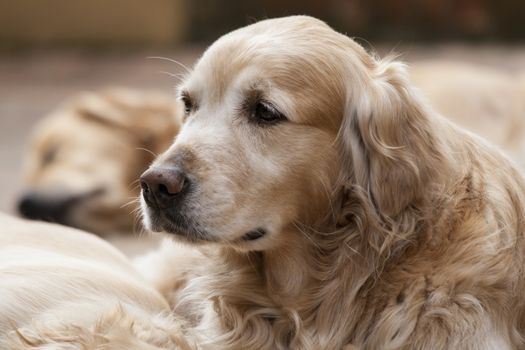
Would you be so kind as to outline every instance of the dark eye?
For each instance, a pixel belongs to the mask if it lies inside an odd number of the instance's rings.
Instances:
[[[194,104],[190,97],[187,95],[183,95],[182,94],[181,99],[184,105],[184,112],[186,116],[190,114],[194,109]]]
[[[44,152],[41,161],[41,163],[43,167],[48,165],[53,162],[56,158],[58,151],[58,146],[54,145],[52,145]]]
[[[286,120],[286,117],[275,108],[274,106],[267,102],[263,101],[260,101],[255,105],[253,113],[253,117],[258,123],[263,124],[275,124],[281,121]]]

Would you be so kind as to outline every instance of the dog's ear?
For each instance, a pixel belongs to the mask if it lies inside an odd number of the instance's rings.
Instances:
[[[181,125],[180,110],[177,105],[177,101],[161,94],[145,91],[141,92],[122,88],[114,88],[104,90],[98,93],[84,93],[72,104],[80,117],[126,133],[135,138],[140,146],[148,149],[156,153],[160,153],[171,144]]]
[[[349,86],[348,100],[339,137],[343,153],[344,167],[348,177],[367,192],[371,201],[381,215],[394,217],[410,205],[422,197],[428,178],[439,164],[439,145],[426,107],[411,87],[403,65],[389,60],[381,61],[371,60],[368,66],[369,71],[363,76],[359,87]]]

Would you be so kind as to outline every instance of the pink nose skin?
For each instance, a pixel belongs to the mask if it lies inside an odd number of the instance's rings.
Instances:
[[[140,181],[143,192],[143,195],[148,204],[158,207],[165,207],[173,204],[178,194],[182,193],[187,183],[187,179],[181,169],[177,167],[152,167],[142,174]]]

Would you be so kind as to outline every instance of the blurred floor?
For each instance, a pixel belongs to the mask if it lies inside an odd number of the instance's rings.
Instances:
[[[201,52],[199,47],[169,52],[141,52],[96,54],[91,52],[41,52],[21,53],[14,55],[0,54],[0,211],[14,213],[16,195],[21,191],[21,181],[19,171],[24,153],[24,146],[33,124],[66,97],[79,91],[99,88],[112,85],[151,89],[172,93],[177,79],[163,72],[181,73],[185,70],[178,64],[164,60],[146,58],[150,56],[160,56],[175,59],[185,65],[190,67]],[[510,72],[525,71],[525,47],[483,46],[468,47],[463,45],[411,46],[382,45],[375,48],[381,55],[393,51],[401,54],[400,59],[409,62],[431,59],[448,59],[499,67]],[[128,253],[134,254],[141,251],[140,246],[130,244],[130,240],[117,238],[115,243]]]

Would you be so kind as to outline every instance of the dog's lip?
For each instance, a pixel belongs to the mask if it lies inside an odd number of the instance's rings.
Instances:
[[[213,236],[189,224],[187,219],[180,216],[173,216],[168,214],[163,210],[156,210],[150,207],[150,211],[149,216],[151,221],[151,225],[150,229],[155,232],[162,232],[183,238],[185,240],[193,243],[202,242],[211,242],[216,241]]]

